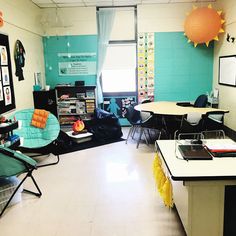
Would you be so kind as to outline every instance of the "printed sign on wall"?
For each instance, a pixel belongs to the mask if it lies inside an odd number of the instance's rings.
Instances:
[[[154,101],[154,33],[140,33],[138,36],[138,99],[139,103],[144,99],[149,99],[153,101]]]
[[[60,76],[68,76],[87,75],[96,75],[96,53],[58,53],[59,61],[58,63],[59,73]]]

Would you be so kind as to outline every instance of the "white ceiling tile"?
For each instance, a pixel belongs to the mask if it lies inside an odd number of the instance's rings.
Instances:
[[[156,4],[165,3],[169,3],[170,0],[142,0],[142,4]]]
[[[84,2],[87,6],[87,4],[100,5],[106,4],[107,6],[107,4],[112,5],[112,2],[114,1],[110,0],[102,0],[98,1],[92,0],[84,0]]]
[[[53,8],[57,7],[57,5],[52,3],[50,4],[43,4],[39,3],[36,5],[42,8]]]
[[[83,1],[81,0],[68,0],[70,1],[64,0],[54,0],[54,2],[60,4],[58,3],[65,4],[79,3],[83,3]]]
[[[113,6],[112,3],[113,2],[106,2],[102,1],[96,2],[86,2],[88,1],[85,2],[86,6],[97,6],[101,7],[102,6]]]
[[[34,3],[40,7],[44,8],[51,7],[56,7],[56,5],[60,7],[87,6],[120,6],[135,5],[140,4],[144,5],[146,4],[150,4],[177,3],[185,3],[190,2],[188,3],[203,2],[216,2],[216,0],[30,0]]]
[[[197,0],[197,2],[216,2],[216,0]]]
[[[119,1],[114,1],[114,6],[125,6],[134,5],[138,4],[138,1],[134,1],[128,0],[127,1],[123,0],[124,1],[121,0]]]
[[[103,3],[108,3],[112,4],[113,1],[111,0],[83,0],[84,3],[92,3],[96,4]]]
[[[193,3],[198,1],[196,0],[170,0],[170,3],[189,3],[193,2]]]
[[[32,0],[32,2],[38,4],[38,3],[41,4],[49,4],[52,3],[50,4],[54,3],[50,0]]]
[[[85,4],[81,2],[82,3],[57,3],[57,6],[62,8],[65,7],[82,7],[87,6]]]

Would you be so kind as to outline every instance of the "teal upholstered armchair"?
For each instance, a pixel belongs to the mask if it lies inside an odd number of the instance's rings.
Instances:
[[[30,177],[34,184],[38,192],[34,192],[29,190],[24,189],[24,191],[35,195],[39,197],[42,195],[42,194],[33,176],[32,177],[32,173],[36,168],[37,162],[35,161],[31,158],[21,153],[19,153],[10,149],[2,147],[0,147],[0,179],[9,177],[13,176],[17,176],[21,174],[25,173],[24,177],[13,192],[9,199],[5,204],[1,212],[0,213],[0,217],[1,217],[11,201],[14,196],[17,192],[20,187],[27,178],[28,177]]]
[[[42,129],[43,128],[38,128],[31,125],[32,117],[35,109],[27,109],[18,111],[14,114],[14,118],[19,122],[19,128],[14,130],[13,133],[19,135],[21,139],[21,145],[17,149],[31,157],[42,155],[50,154],[56,149],[57,145],[56,140],[58,137],[60,131],[60,127],[59,123],[57,119],[54,115],[50,113],[47,120],[46,127]],[[57,159],[55,162],[48,164],[38,166],[38,167],[51,165],[59,163],[59,155],[56,155]],[[31,154],[34,153],[34,155]]]

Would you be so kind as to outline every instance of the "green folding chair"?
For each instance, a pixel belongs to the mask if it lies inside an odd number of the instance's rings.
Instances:
[[[57,118],[51,113],[49,114],[46,126],[44,129],[38,128],[31,125],[31,122],[34,111],[34,109],[25,109],[15,112],[11,119],[16,119],[19,123],[19,128],[14,130],[13,129],[13,133],[19,135],[22,139],[21,145],[15,149],[19,150],[32,158],[44,155],[48,155],[54,152],[58,148],[57,140],[60,130],[60,126]],[[37,165],[41,167],[58,164],[59,160],[59,155],[55,155],[56,157],[56,161],[46,164]]]
[[[32,177],[32,173],[36,168],[37,162],[31,158],[21,153],[19,153],[8,148],[2,147],[0,145],[0,178],[5,178],[15,176],[25,173],[24,177],[18,185],[3,208],[0,214],[0,218],[1,217],[11,201],[14,196],[17,192],[18,190],[27,178],[30,177],[34,184],[37,190],[37,192],[29,191],[31,190],[24,189],[25,192],[33,194],[39,197],[42,195],[41,191],[38,186],[33,176]]]

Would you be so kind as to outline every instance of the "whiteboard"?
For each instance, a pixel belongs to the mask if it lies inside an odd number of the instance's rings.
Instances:
[[[236,55],[232,55],[230,56],[223,56],[219,57],[219,84],[231,86],[236,86]]]

